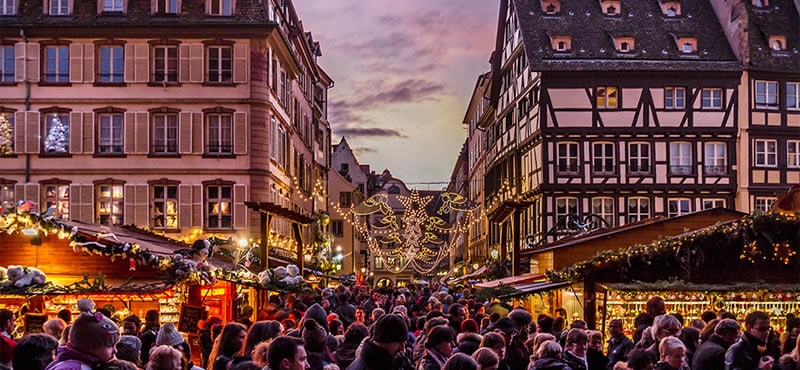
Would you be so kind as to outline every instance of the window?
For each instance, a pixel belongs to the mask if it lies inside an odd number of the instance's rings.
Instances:
[[[207,146],[207,153],[212,154],[232,154],[233,145],[232,144],[232,114],[207,114],[208,131],[207,134],[208,139]]]
[[[156,14],[162,15],[167,14],[178,14],[178,0],[157,0],[156,5]]]
[[[800,168],[800,140],[787,140],[787,166],[790,168]]]
[[[14,46],[10,45],[2,45],[0,48],[0,82],[14,82],[15,76],[15,51]],[[0,10],[2,11],[2,0],[0,0]],[[0,12],[0,16],[2,13]]]
[[[123,184],[100,184],[96,186],[98,190],[97,199],[99,222],[102,225],[118,225],[124,223],[123,210]]]
[[[213,15],[228,16],[232,15],[232,0],[210,0],[210,14]]]
[[[287,150],[288,146],[287,139],[288,141],[287,131],[273,118],[271,121],[270,133],[271,137],[271,143],[270,148],[271,154],[271,158],[285,168],[287,165]]]
[[[206,187],[207,209],[207,220],[206,225],[208,229],[232,229],[232,214],[231,210],[232,200],[232,186],[228,185],[210,185]]]
[[[787,82],[786,85],[787,94],[786,95],[786,101],[787,109],[792,110],[800,110],[800,82]]]
[[[208,82],[232,82],[232,48],[228,46],[213,46],[208,48]]]
[[[69,184],[43,184],[44,192],[44,197],[43,202],[44,208],[44,212],[49,212],[55,219],[62,220],[69,220]],[[52,212],[50,210],[52,206]]]
[[[614,152],[614,145],[611,143],[593,143],[593,169],[596,174],[613,174],[615,169],[614,167],[616,162]]]
[[[153,188],[153,229],[178,229],[178,207],[177,185],[155,185]]]
[[[334,236],[339,237],[343,237],[344,235],[344,222],[341,220],[333,220],[331,223],[331,232]]]
[[[611,5],[606,8],[606,15],[616,15],[617,13],[617,8],[612,5]]]
[[[578,199],[573,197],[560,197],[556,199],[556,204],[555,221],[558,226],[564,228],[569,228],[573,226],[569,222],[571,218],[567,216],[579,216],[578,207]]]
[[[0,205],[4,211],[13,208],[16,206],[15,191],[14,192],[15,186],[12,184],[2,184],[0,187]]]
[[[100,58],[98,82],[107,83],[119,83],[124,82],[124,61],[123,46],[104,46],[100,48]]]
[[[721,109],[722,105],[722,90],[715,88],[707,88],[702,90],[701,96],[702,108],[709,109]]]
[[[153,115],[153,146],[152,153],[173,154],[178,152],[178,118],[177,114],[167,114],[157,113]]]
[[[618,104],[618,92],[616,87],[598,87],[597,90],[596,100],[598,108],[617,108]]]
[[[42,115],[45,117],[44,144],[44,153],[51,154],[65,154],[69,152],[69,113],[53,113]]]
[[[376,256],[374,260],[374,265],[375,269],[383,269],[383,262],[381,257],[377,256]]]
[[[122,0],[103,0],[103,12],[123,12],[124,10],[124,1]]]
[[[632,197],[628,199],[628,223],[637,222],[646,219],[650,217],[650,202],[649,198],[639,197]]]
[[[685,88],[681,87],[665,87],[664,92],[664,105],[666,109],[685,109]]]
[[[620,45],[620,51],[625,52],[629,51],[629,43],[627,42],[622,42]]]
[[[339,171],[343,176],[348,174],[349,172],[349,164],[347,163],[341,163],[340,166],[340,171]]]
[[[650,173],[650,143],[629,143],[629,149],[628,168],[630,173],[635,174],[643,174]]]
[[[59,83],[69,83],[69,46],[58,46],[54,45],[45,47],[45,69],[44,82]]]
[[[687,42],[688,43],[684,43],[682,47],[682,52],[685,53],[692,53],[693,49],[692,44]]]
[[[0,15],[15,15],[16,13],[15,0],[0,0]]]
[[[178,47],[173,45],[161,45],[153,47],[153,81],[158,82],[178,82]]]
[[[566,45],[567,44],[563,41],[559,41],[557,44],[557,50],[560,51],[565,51],[567,50]]]
[[[0,157],[5,156],[10,156],[14,154],[14,124],[13,120],[14,114],[10,112],[0,112]]]
[[[557,158],[558,172],[561,173],[578,174],[578,165],[579,161],[578,156],[578,143],[557,143]]]
[[[69,0],[49,0],[49,15],[69,15]]]
[[[777,167],[777,141],[773,139],[755,139],[755,165],[765,167]]]
[[[691,162],[692,164],[691,145],[687,142],[670,143],[670,173],[673,175],[692,175],[692,169]]]
[[[352,203],[352,193],[350,192],[342,192],[338,195],[340,195],[339,207],[342,208],[350,208]]]
[[[778,85],[777,81],[755,81],[755,104],[757,108],[778,108]]]
[[[607,222],[609,227],[614,226],[614,199],[610,197],[601,197],[597,198],[592,198],[592,213],[603,218]]]
[[[779,40],[774,40],[772,44],[772,48],[773,50],[778,51],[783,50],[783,43]]]
[[[706,175],[727,175],[727,162],[726,158],[727,146],[725,143],[705,143],[704,164],[704,171]]]
[[[754,202],[754,211],[759,212],[768,212],[771,206],[777,199],[774,197],[755,197]]]
[[[724,208],[726,207],[726,203],[725,199],[704,199],[703,202],[703,210],[711,209],[716,208]]]
[[[667,14],[666,12],[667,17],[676,17],[677,15],[676,9],[673,7],[669,7],[667,10]]]
[[[105,154],[122,154],[124,149],[123,138],[124,138],[123,117],[122,113],[113,113],[111,114],[99,114],[98,117],[99,124],[98,147],[98,153]]]
[[[690,207],[690,199],[668,199],[668,216],[673,217],[682,215],[687,214],[691,212]]]

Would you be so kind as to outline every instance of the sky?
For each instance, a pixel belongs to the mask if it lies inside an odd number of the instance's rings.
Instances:
[[[488,61],[494,46],[499,0],[295,0],[294,5],[305,30],[321,43],[322,54],[318,62],[334,81],[334,87],[329,91],[328,107],[334,145],[344,136],[362,164],[369,164],[374,171],[379,172],[386,168],[413,188],[436,190],[445,187],[467,134],[463,121],[467,106],[478,76],[491,68]],[[443,182],[431,185],[422,182]]]

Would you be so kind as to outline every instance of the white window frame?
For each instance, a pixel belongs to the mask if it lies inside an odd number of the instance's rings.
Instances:
[[[44,82],[55,83],[69,83],[69,46],[65,45],[48,45],[44,47],[45,64],[44,62],[44,75],[42,79]],[[66,66],[65,70],[62,70],[62,62],[66,60]],[[54,60],[54,64],[51,66],[50,60]]]
[[[58,16],[69,15],[69,0],[48,0],[49,4],[49,15]]]
[[[637,222],[651,217],[651,202],[650,198],[644,197],[629,197],[626,202],[627,208],[627,219],[628,223]],[[647,210],[643,210],[644,207]]]
[[[0,45],[0,82],[15,82],[15,49],[14,45]],[[4,0],[0,0],[0,5]]]
[[[97,210],[98,224],[105,225],[109,220],[111,225],[119,225],[124,224],[124,184],[99,184],[96,186]]]
[[[18,0],[0,0],[0,15],[15,15],[16,13],[16,1]]]
[[[705,210],[721,207],[721,208],[725,208],[727,203],[725,199],[719,198],[710,198],[708,199],[703,199],[702,202],[702,209]]]
[[[156,0],[156,14],[178,14],[178,0]],[[163,7],[163,11],[159,10]]]
[[[628,144],[628,172],[632,174],[647,174],[651,173],[652,160],[651,159],[650,150],[651,144],[646,142],[633,142]],[[635,145],[637,148],[637,153],[635,156],[632,149]],[[646,161],[647,165],[643,169],[642,162]],[[632,169],[635,162],[637,165],[636,170]]]
[[[788,110],[800,110],[800,82],[786,82],[786,105]]]
[[[691,199],[687,198],[672,198],[668,200],[668,217],[674,217],[683,215],[691,213]]]
[[[787,168],[800,168],[800,140],[787,140]]]
[[[207,208],[206,217],[204,221],[206,228],[210,230],[233,230],[233,185],[226,184],[218,185],[205,185],[205,197]],[[211,198],[211,192],[212,188],[217,188],[217,197]],[[211,225],[211,219],[216,219],[215,226]],[[223,195],[227,189],[229,197]],[[224,225],[227,221],[228,226]]]
[[[772,197],[765,197],[755,196],[754,201],[753,212],[768,212],[771,206],[778,198]]]
[[[755,80],[754,83],[754,103],[756,108],[771,109],[777,109],[779,105],[778,102],[778,81]]]
[[[684,87],[664,87],[664,105],[665,109],[685,109],[685,99],[686,95]]]
[[[13,208],[16,206],[15,189],[15,184],[2,184],[0,187],[0,205],[4,210]]]
[[[151,153],[168,154],[176,154],[178,151],[178,115],[174,113],[153,113],[153,145]]]
[[[616,169],[615,162],[616,164],[615,148],[613,143],[609,142],[598,142],[592,144],[592,168],[594,173],[606,175],[614,174]],[[598,156],[598,147],[600,151]]]
[[[727,144],[723,142],[708,142],[704,144],[704,173],[707,175],[727,175]]]
[[[556,145],[557,158],[556,167],[556,172],[562,174],[578,174],[580,171],[580,148],[578,142],[557,142]],[[560,163],[564,161],[566,165],[565,169],[561,169]],[[574,147],[574,155],[570,153]],[[564,149],[562,154],[562,145]],[[574,169],[572,165],[574,162]]]
[[[207,142],[207,148],[206,153],[211,154],[233,154],[233,115],[230,113],[210,113],[206,115],[207,128],[206,132]]]
[[[687,42],[682,45],[682,52],[687,54],[692,53],[693,49],[692,44]]]
[[[153,82],[178,82],[178,66],[179,64],[178,49],[177,45],[157,45],[153,47]],[[175,55],[169,56],[171,51]],[[164,55],[159,56],[160,52]],[[173,67],[169,67],[171,63]]]
[[[672,175],[680,175],[684,176],[693,174],[692,167],[692,147],[690,142],[670,142],[670,169],[669,173]]]
[[[206,63],[207,61],[206,78],[208,82],[221,83],[228,83],[233,81],[233,47],[226,45],[216,45],[207,47]],[[212,67],[212,60],[216,60],[216,67]],[[226,61],[229,67],[225,69],[224,65]],[[216,76],[216,78],[212,79],[212,71]],[[224,55],[227,50],[228,56]]]
[[[755,139],[754,144],[754,166],[761,167],[777,167],[777,139]]]
[[[124,12],[124,0],[103,0],[103,12]]]
[[[178,184],[156,184],[152,186],[152,193],[153,217],[151,221],[153,229],[166,230],[179,229],[178,196]],[[160,187],[161,196],[157,198],[156,193]],[[160,226],[156,223],[159,221],[163,222]],[[174,196],[170,198],[170,191]]]
[[[41,137],[42,142],[41,152],[47,154],[66,154],[70,152],[70,117],[69,113],[61,112],[52,112],[54,113],[42,114],[44,121],[43,130],[41,131],[45,134]],[[53,128],[52,121],[56,114],[62,123],[66,132],[63,139],[60,143],[64,150],[62,151],[48,151],[46,145],[50,132]]]
[[[52,212],[52,216],[56,219],[61,220],[69,220],[69,212],[70,204],[69,193],[70,191],[69,184],[59,183],[42,183],[43,193],[43,212],[46,212],[50,206],[54,206],[54,212]]]
[[[120,45],[107,45],[99,47],[99,54],[98,77],[97,81],[101,83],[120,83],[124,82],[124,71],[125,67],[124,52],[124,47]],[[109,54],[107,58],[103,55],[107,50]],[[104,69],[108,72],[103,74]]]
[[[703,88],[701,92],[701,107],[704,109],[722,109],[722,88]]]
[[[209,15],[222,16],[231,16],[233,13],[233,0],[209,0]]]
[[[592,209],[593,214],[601,217],[607,222],[609,227],[613,227],[615,224],[615,199],[611,197],[595,197],[591,199]]]
[[[124,118],[122,113],[103,113],[98,115],[98,141],[97,154],[120,154],[124,153]]]
[[[553,221],[555,226],[562,222],[568,222],[569,218],[564,216],[571,215],[580,216],[579,202],[577,197],[557,197],[555,200],[554,214],[555,218]],[[560,227],[569,227],[569,225],[565,224],[561,224]],[[564,220],[561,220],[563,216]]]
[[[597,93],[596,98],[597,109],[615,109],[619,107],[620,93],[620,88],[613,86],[600,86],[595,89]],[[613,99],[613,105],[611,100]],[[603,104],[600,104],[602,100]]]

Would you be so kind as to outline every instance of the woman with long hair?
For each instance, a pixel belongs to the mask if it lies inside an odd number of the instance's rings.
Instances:
[[[279,335],[284,330],[279,322],[272,320],[266,321],[258,321],[251,326],[247,333],[245,342],[237,356],[250,358],[252,356],[252,352],[256,345],[262,342],[273,339]]]
[[[216,339],[209,357],[209,366],[208,370],[225,370],[236,354],[243,346],[247,332],[246,327],[242,324],[234,322],[228,322],[223,328],[221,333]]]

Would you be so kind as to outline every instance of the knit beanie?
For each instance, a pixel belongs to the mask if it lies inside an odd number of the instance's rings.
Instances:
[[[68,337],[70,345],[75,349],[79,351],[92,351],[98,348],[109,347],[114,346],[119,339],[119,331],[117,325],[110,319],[99,313],[82,312],[74,321]]]
[[[167,345],[173,347],[183,343],[184,340],[180,333],[175,328],[173,323],[169,322],[161,327],[157,335],[156,339],[155,346],[162,345]]]
[[[323,352],[326,344],[327,334],[324,328],[318,324],[315,320],[306,320],[303,325],[302,338],[307,349],[312,352]]]
[[[128,361],[136,363],[140,357],[141,345],[141,341],[138,337],[130,335],[122,335],[119,341],[116,346],[117,352],[117,358]]]
[[[373,338],[376,342],[383,343],[392,343],[405,342],[408,338],[408,331],[407,326],[403,317],[396,314],[384,314],[374,324],[374,331]]]
[[[442,343],[447,342],[455,342],[455,333],[451,327],[445,325],[441,325],[433,328],[427,336],[425,344],[425,348],[432,348],[437,346]]]

